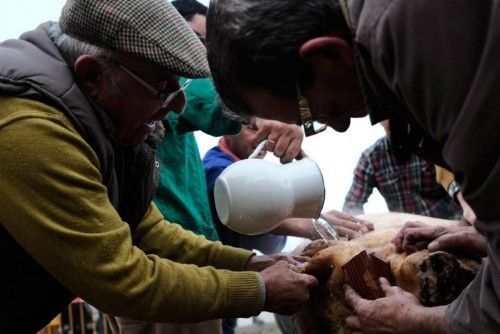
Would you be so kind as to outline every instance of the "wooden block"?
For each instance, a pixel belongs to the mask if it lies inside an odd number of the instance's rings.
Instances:
[[[362,251],[342,267],[342,269],[346,283],[347,283],[360,294],[363,298],[372,300],[383,297],[385,296],[379,285],[378,280],[380,277],[384,277],[391,281],[393,280],[390,268],[390,264],[381,260],[373,255],[368,255],[366,251]]]

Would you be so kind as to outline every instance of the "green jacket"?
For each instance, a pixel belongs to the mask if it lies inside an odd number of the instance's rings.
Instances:
[[[167,220],[177,223],[197,234],[202,235],[211,240],[219,240],[211,215],[203,167],[200,159],[200,155],[193,131],[200,130],[208,134],[215,136],[238,133],[241,129],[240,123],[224,117],[219,100],[211,79],[197,79],[192,82],[186,90],[187,105],[185,110],[182,114],[169,113],[165,122],[166,134],[157,152],[161,164],[159,185],[154,202]]]

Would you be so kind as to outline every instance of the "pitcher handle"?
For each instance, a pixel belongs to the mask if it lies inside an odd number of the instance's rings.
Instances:
[[[267,139],[265,139],[256,147],[252,154],[248,156],[248,159],[251,159],[257,157],[266,144],[267,143]]]

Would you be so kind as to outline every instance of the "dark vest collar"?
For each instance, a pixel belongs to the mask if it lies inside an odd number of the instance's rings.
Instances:
[[[74,81],[71,71],[49,36],[50,22],[41,25],[35,30],[25,34],[19,40],[8,40],[0,45],[0,95],[13,96],[39,101],[62,111],[97,155],[103,183],[107,188],[110,201],[123,220],[128,223],[133,231],[143,217],[153,197],[158,180],[159,163],[155,156],[155,150],[162,137],[162,128],[158,127],[155,132],[143,144],[124,147],[116,143],[113,136],[114,130],[105,112],[83,94]],[[76,296],[56,280],[28,254],[0,224],[0,333],[33,333],[46,324]]]
[[[0,94],[36,100],[52,106],[64,112],[84,139],[93,149],[98,156],[103,183],[107,187],[109,199],[124,221],[131,225],[132,229],[139,223],[146,211],[156,189],[159,162],[155,158],[155,150],[158,143],[157,137],[163,130],[159,128],[145,143],[126,147],[119,145],[115,139],[113,126],[107,114],[86,96],[74,81],[73,74],[49,35],[52,22],[46,22],[33,31],[23,34],[20,39],[5,41],[0,48]]]

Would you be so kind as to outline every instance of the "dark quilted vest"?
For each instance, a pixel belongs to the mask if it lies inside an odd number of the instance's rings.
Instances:
[[[155,149],[161,139],[161,128],[147,139],[143,144],[125,147],[116,143],[113,138],[113,127],[106,114],[90,101],[73,81],[73,76],[66,63],[49,36],[50,23],[45,23],[33,31],[26,33],[18,40],[8,40],[0,45],[0,95],[32,99],[42,102],[64,112],[77,130],[98,156],[103,183],[107,187],[109,199],[124,221],[128,223],[133,232],[144,215],[154,195],[158,179],[159,164],[155,156]],[[76,296],[56,280],[27,254],[0,224],[0,333],[33,333],[45,325]]]

